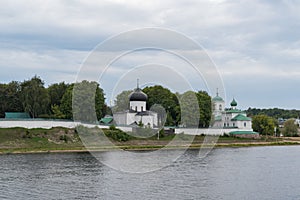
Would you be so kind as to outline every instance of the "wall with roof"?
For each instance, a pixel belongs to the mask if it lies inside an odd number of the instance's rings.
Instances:
[[[55,127],[74,128],[79,125],[83,125],[87,127],[94,127],[96,126],[100,128],[109,128],[109,126],[101,125],[87,124],[83,124],[79,122],[69,121],[48,120],[0,120],[0,128],[10,128],[19,127],[31,129],[34,128],[40,128],[49,129]],[[120,127],[118,126],[116,127],[126,132],[128,132],[132,131],[132,127]]]
[[[200,128],[199,129],[185,128],[176,128],[175,130],[175,134],[178,134],[182,133],[190,135],[203,135],[201,134],[208,135],[212,135],[221,136],[225,134],[228,134],[233,131],[239,131],[240,129],[225,129],[219,128],[221,129],[213,128],[208,128],[204,129]],[[253,131],[253,129],[242,129],[244,131]]]

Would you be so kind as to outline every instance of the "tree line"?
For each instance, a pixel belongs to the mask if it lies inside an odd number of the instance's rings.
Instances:
[[[5,117],[5,112],[25,112],[29,113],[32,118],[44,118],[67,119],[72,119],[73,115],[72,110],[72,92],[74,87],[79,86],[94,86],[89,88],[94,88],[96,92],[95,101],[95,107],[97,118],[99,119],[105,115],[107,107],[104,102],[105,102],[104,94],[98,83],[94,82],[84,81],[78,83],[74,83],[68,84],[64,82],[58,83],[53,84],[46,88],[43,80],[39,76],[35,76],[29,80],[26,80],[22,82],[13,81],[7,84],[0,84],[0,116],[1,118]],[[82,90],[81,95],[80,94],[82,103],[91,101],[92,97],[87,98],[86,94],[87,90]]]
[[[81,121],[93,121],[95,117],[90,117],[90,113],[95,111],[97,120],[108,114],[115,112],[127,110],[129,106],[129,101],[128,96],[132,91],[130,90],[121,92],[115,99],[115,105],[111,108],[105,104],[105,96],[103,90],[97,82],[84,81],[77,83],[64,83],[66,82],[55,83],[45,88],[44,82],[39,76],[34,76],[33,78],[19,82],[15,81],[5,84],[0,84],[0,118],[5,117],[5,112],[28,112],[32,118],[72,119],[77,115]],[[147,106],[147,110],[157,111],[159,119],[163,121],[165,126],[176,126],[184,124],[188,127],[209,127],[212,122],[212,102],[211,98],[206,91],[188,91],[182,94],[172,92],[168,89],[158,85],[146,87],[142,91],[148,95]],[[275,127],[278,127],[278,118],[298,118],[300,110],[287,110],[275,108],[271,109],[264,109],[250,108],[246,111],[249,116],[253,118],[253,129],[265,135],[272,134]],[[77,91],[77,96],[73,98],[73,91],[75,87]],[[90,105],[95,105],[94,109]]]
[[[176,93],[171,92],[170,90],[159,85],[154,86],[146,87],[142,90],[148,97],[147,102],[147,110],[151,110],[158,113],[159,120],[163,119],[165,126],[177,126],[183,124],[189,127],[209,127],[211,122],[212,115],[212,111],[211,107],[212,103],[211,98],[206,91],[200,91],[196,92],[192,91],[188,91],[182,94]],[[122,111],[128,109],[129,101],[128,97],[132,91],[132,90],[122,92],[116,96],[115,105],[112,109],[114,113],[115,112]]]
[[[294,110],[288,110],[276,108],[263,109],[253,108],[248,108],[246,111],[247,114],[251,117],[251,116],[260,115],[266,115],[268,116],[276,119],[281,118],[286,119],[295,118],[299,118],[300,114],[300,110],[292,109]]]
[[[105,103],[105,98],[103,90],[98,83],[94,82],[84,81],[77,83],[64,83],[66,82],[55,83],[45,87],[44,81],[38,76],[35,76],[30,79],[22,82],[13,81],[7,84],[0,84],[0,118],[5,117],[5,112],[28,112],[32,118],[73,119],[73,115],[77,115],[80,120],[85,121],[93,120],[87,116],[95,109],[97,121],[107,114],[112,114],[112,109],[114,112],[127,110],[129,106],[129,101],[128,96],[133,91],[123,91],[116,97],[115,104],[111,109]],[[211,97],[204,91],[192,92],[194,91],[188,91],[182,94],[177,93],[173,93],[168,89],[158,85],[144,88],[143,91],[148,95],[147,106],[147,110],[151,110],[157,112],[159,117],[164,118],[164,125],[169,126],[173,126],[181,124],[188,126],[209,127],[211,120]],[[75,87],[77,91],[77,97],[73,98],[73,93]],[[195,107],[196,103],[199,107],[197,113]],[[161,106],[165,111],[163,114],[161,111]],[[90,107],[94,102],[95,108]],[[160,109],[157,105],[161,105]]]

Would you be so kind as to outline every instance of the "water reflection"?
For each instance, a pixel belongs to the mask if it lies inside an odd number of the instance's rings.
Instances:
[[[0,155],[0,173],[0,199],[300,199],[300,193],[298,189],[300,177],[298,170],[300,162],[298,158],[300,147],[256,147],[254,148],[233,148],[215,149],[203,159],[199,158],[198,151],[187,151],[182,157],[163,169],[153,172],[137,174],[127,173],[112,169],[98,161],[99,158],[108,160],[114,152],[97,153],[98,160],[88,153],[44,154],[12,155]],[[125,160],[120,160],[117,162],[131,162],[133,158],[129,157]],[[147,167],[147,163],[137,163],[141,166]],[[173,151],[165,151],[164,156]]]

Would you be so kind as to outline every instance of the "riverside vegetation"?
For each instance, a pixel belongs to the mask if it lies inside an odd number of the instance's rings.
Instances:
[[[0,153],[14,153],[37,152],[44,152],[87,151],[79,135],[77,130],[86,134],[96,134],[100,140],[104,136],[112,142],[113,146],[108,147],[96,146],[99,143],[95,143],[96,150],[109,150],[117,148],[130,150],[131,149],[158,149],[164,147],[174,139],[175,135],[169,135],[165,134],[161,130],[159,141],[156,134],[148,138],[140,138],[134,137],[112,126],[106,129],[101,129],[103,132],[99,131],[99,128],[88,128],[80,126],[75,129],[57,127],[49,129],[45,129],[5,128],[0,128]],[[234,147],[258,145],[277,145],[298,144],[300,141],[296,141],[292,139],[284,138],[263,137],[259,139],[254,139],[238,138],[226,136],[222,136],[216,139],[216,147]],[[189,144],[190,148],[200,148],[206,136],[192,136],[181,134],[177,136],[180,138],[180,142],[170,147],[177,148],[185,147],[185,140]],[[191,137],[193,139],[190,144]],[[100,132],[104,134],[105,135],[101,135]]]

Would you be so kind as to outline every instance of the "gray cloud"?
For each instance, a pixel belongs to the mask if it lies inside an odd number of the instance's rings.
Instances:
[[[296,100],[300,98],[297,91],[299,83],[300,72],[299,68],[300,58],[300,29],[299,25],[300,17],[300,2],[284,0],[280,1],[239,0],[221,0],[199,1],[194,0],[182,1],[148,1],[142,2],[133,0],[93,1],[86,2],[82,0],[66,1],[51,0],[45,1],[14,1],[2,0],[0,4],[0,65],[2,71],[0,77],[1,82],[7,82],[11,80],[22,80],[38,74],[49,83],[64,81],[74,81],[81,64],[90,51],[100,42],[111,36],[127,30],[144,27],[159,27],[172,29],[183,33],[203,46],[217,66],[224,80],[227,94],[229,99],[233,96],[240,98],[241,106],[245,108],[249,105],[254,106],[277,106],[289,108],[300,108]],[[121,62],[118,68],[114,68],[113,76],[122,70]],[[147,58],[147,54],[136,58],[142,61]],[[160,62],[173,62],[167,59]],[[279,92],[285,95],[278,95]]]

